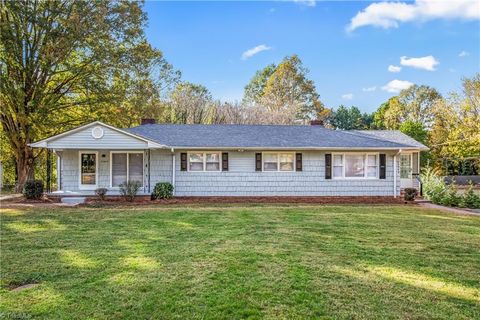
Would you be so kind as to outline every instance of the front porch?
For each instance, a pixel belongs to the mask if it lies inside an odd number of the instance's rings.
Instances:
[[[50,184],[52,167],[51,157],[47,157],[47,193],[53,196],[77,197],[82,196],[94,196],[96,188],[107,188],[107,195],[120,195],[120,186],[128,181],[136,181],[141,185],[138,195],[149,195],[153,189],[152,176],[157,181],[170,181],[171,170],[165,175],[165,169],[170,164],[171,169],[172,154],[171,150],[160,144],[117,128],[98,122],[94,122],[32,144],[31,147],[38,148],[44,148],[57,156],[56,166],[57,172],[57,191],[51,191]],[[152,152],[165,154],[166,163],[155,163],[156,171],[152,172],[150,162]],[[159,172],[164,177],[158,177]]]

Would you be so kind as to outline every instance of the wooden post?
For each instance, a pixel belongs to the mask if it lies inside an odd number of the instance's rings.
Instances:
[[[149,148],[148,151],[148,169],[147,167],[148,171],[148,192],[151,193],[151,178],[150,173],[151,175],[150,164],[150,154],[151,152]]]
[[[47,159],[46,168],[47,172],[46,183],[46,189],[47,193],[50,193],[51,191],[51,176],[52,170],[51,163],[52,151],[49,149],[47,149]]]

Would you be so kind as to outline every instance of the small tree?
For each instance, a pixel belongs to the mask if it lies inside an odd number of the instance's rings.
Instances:
[[[132,202],[137,194],[141,186],[140,182],[136,181],[128,181],[120,185],[120,193],[124,198],[127,201]]]
[[[95,190],[95,194],[99,197],[99,199],[103,201],[104,200],[108,190],[105,188],[98,188]]]

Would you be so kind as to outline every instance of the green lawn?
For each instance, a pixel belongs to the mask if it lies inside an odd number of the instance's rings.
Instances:
[[[480,217],[461,216],[410,206],[200,206],[187,208],[159,207],[32,209],[28,210],[2,209],[0,318],[106,318],[117,319],[178,318],[227,319],[250,318],[298,318],[383,319],[480,318]],[[13,286],[37,281],[37,286],[22,290],[12,290]]]

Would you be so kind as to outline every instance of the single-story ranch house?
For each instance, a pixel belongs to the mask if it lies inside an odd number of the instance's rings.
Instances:
[[[151,119],[144,119],[142,125],[124,130],[97,121],[31,144],[32,147],[50,149],[57,154],[58,182],[58,194],[93,195],[96,188],[105,187],[110,195],[118,194],[119,185],[127,181],[139,181],[142,186],[139,194],[149,195],[157,182],[169,182],[173,184],[175,196],[368,196],[398,197],[402,188],[419,186],[416,177],[420,169],[419,152],[428,148],[424,145],[398,131],[331,130],[319,125],[196,125],[157,124]]]

